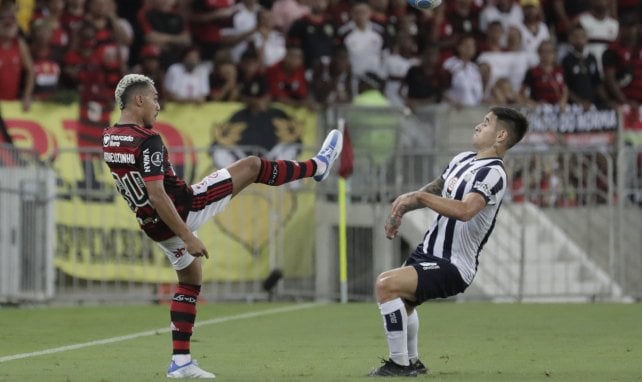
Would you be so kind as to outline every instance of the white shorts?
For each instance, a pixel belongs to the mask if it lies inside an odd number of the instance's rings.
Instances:
[[[194,193],[192,204],[192,208],[189,212],[186,220],[186,224],[191,231],[196,235],[196,231],[206,222],[214,216],[225,209],[231,199],[233,190],[232,185],[231,176],[227,169],[224,168],[216,171],[205,177],[198,183],[191,186]],[[171,238],[157,243],[166,255],[172,266],[176,270],[183,270],[193,262],[194,257],[187,252],[183,240],[176,236]]]

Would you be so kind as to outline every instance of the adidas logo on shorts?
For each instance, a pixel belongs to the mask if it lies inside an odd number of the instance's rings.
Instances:
[[[439,265],[435,262],[422,262],[418,264],[424,269],[422,270],[440,269]]]

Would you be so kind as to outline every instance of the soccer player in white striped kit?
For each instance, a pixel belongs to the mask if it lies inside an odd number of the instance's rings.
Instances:
[[[451,160],[442,175],[419,190],[401,195],[394,201],[385,225],[386,236],[390,239],[396,238],[404,213],[421,208],[430,208],[438,214],[416,250],[410,254],[402,267],[384,272],[377,277],[375,285],[376,297],[383,320],[389,348],[389,360],[384,360],[382,366],[370,372],[370,376],[416,376],[427,372],[425,365],[418,359],[418,336],[419,320],[415,307],[427,300],[452,296],[465,291],[472,281],[477,269],[479,254],[491,233],[507,186],[507,179],[502,159],[506,152],[523,138],[528,128],[528,121],[521,113],[513,109],[494,106],[474,128],[473,143],[476,152],[464,152],[457,155]]]

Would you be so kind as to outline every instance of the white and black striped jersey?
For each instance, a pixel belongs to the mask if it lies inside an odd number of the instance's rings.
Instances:
[[[497,157],[486,158],[477,160],[475,152],[463,152],[454,157],[442,174],[444,185],[441,196],[449,199],[462,200],[465,195],[471,192],[480,193],[485,199],[487,204],[478,214],[468,221],[463,221],[438,215],[425,235],[423,245],[423,249],[426,254],[450,260],[459,270],[463,279],[467,284],[471,283],[476,272],[480,252],[492,232],[500,205],[506,189],[507,181],[502,159]]]

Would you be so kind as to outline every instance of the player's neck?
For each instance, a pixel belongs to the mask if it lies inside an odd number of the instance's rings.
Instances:
[[[488,147],[490,148],[483,149],[478,151],[476,156],[475,157],[477,160],[489,158],[503,158],[504,154],[503,150],[501,150],[495,147]]]
[[[122,110],[120,118],[117,123],[118,125],[132,124],[136,125],[143,126],[143,119],[134,115],[130,112],[126,110]]]

